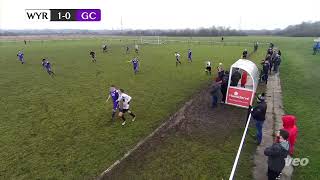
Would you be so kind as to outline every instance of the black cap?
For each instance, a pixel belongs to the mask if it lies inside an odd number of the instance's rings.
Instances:
[[[263,93],[259,95],[258,94],[257,101],[258,103],[266,101],[265,100],[265,94]]]

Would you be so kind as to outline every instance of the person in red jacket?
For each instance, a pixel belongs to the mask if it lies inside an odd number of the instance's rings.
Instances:
[[[292,115],[284,115],[283,117],[282,115],[283,128],[289,132],[289,136],[288,140],[290,145],[289,151],[290,155],[293,155],[294,151],[294,146],[297,138],[298,130],[297,126],[296,125],[296,117]]]
[[[245,71],[242,72],[241,83],[241,87],[245,88],[245,86],[247,82],[247,72]]]

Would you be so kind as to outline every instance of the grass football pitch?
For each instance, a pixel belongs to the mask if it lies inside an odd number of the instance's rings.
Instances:
[[[203,44],[171,43],[167,45],[142,45],[139,57],[141,61],[140,73],[133,75],[132,64],[126,62],[136,56],[132,50],[129,54],[125,54],[125,48],[126,42],[111,41],[111,52],[102,54],[101,47],[104,39],[65,40],[33,41],[26,46],[21,42],[1,42],[0,73],[0,120],[0,132],[2,136],[0,140],[0,179],[89,179],[98,175],[116,160],[121,157],[141,139],[149,134],[172,114],[202,86],[212,80],[213,76],[207,76],[204,72],[205,61],[211,58],[214,68],[221,61],[227,69],[233,62],[239,58],[244,48],[252,50],[252,46],[242,45],[230,46]],[[307,68],[317,65],[316,56],[309,56],[307,49],[296,51],[299,47],[291,45],[295,43],[307,45],[309,39],[288,38],[252,37],[237,38],[231,36],[228,41],[272,41],[281,48],[284,55],[283,70],[281,76],[283,84],[285,107],[288,111],[297,115],[299,119],[303,119],[310,112],[308,118],[299,122],[301,132],[310,131],[309,136],[299,136],[305,140],[298,141],[297,149],[298,155],[310,156],[311,162],[307,168],[297,169],[297,177],[309,176],[314,178],[312,174],[319,165],[315,160],[320,158],[312,148],[303,148],[312,141],[312,135],[316,135],[316,127],[310,127],[312,123],[319,124],[312,115],[311,107],[316,105],[301,90],[297,96],[305,99],[297,102],[292,95],[292,88],[301,89],[306,86],[310,87],[309,94],[316,93],[315,87],[310,88],[312,83],[320,79],[316,74],[312,77],[318,77],[311,82],[311,75],[308,79],[300,74]],[[137,119],[133,124],[129,121],[125,127],[121,127],[120,121],[110,124],[111,108],[111,102],[105,102],[109,87],[112,83],[124,89],[133,97],[131,106],[133,111],[137,114]],[[56,76],[52,79],[41,67],[41,58],[49,58]],[[225,163],[220,163],[220,168],[224,170],[216,177],[227,177],[234,158],[228,157]],[[226,145],[234,149],[234,157],[240,138],[241,128]],[[22,65],[17,61],[16,52],[21,49],[25,52],[26,64]],[[214,177],[207,169],[202,172],[203,167],[194,172],[201,174],[203,179],[210,179]],[[179,141],[178,145],[192,147],[196,150],[200,145],[192,141]],[[252,164],[242,162],[243,177],[250,178],[250,171],[245,168],[250,168]],[[178,50],[182,56],[182,65],[176,68],[174,54]],[[201,158],[190,164],[191,168],[207,165]],[[187,63],[187,48],[192,48],[194,62]],[[291,71],[298,71],[295,77],[305,86],[292,86],[297,81],[291,78]],[[97,63],[92,63],[89,54],[91,49],[97,52]],[[263,57],[265,50],[261,49],[252,59],[258,61]],[[250,161],[251,145],[243,158],[244,162]],[[213,155],[215,148],[209,146],[213,150],[209,149],[201,156]],[[300,64],[300,59],[310,60],[305,67]],[[293,105],[301,101],[304,108],[300,109]],[[217,151],[222,157],[229,152]],[[154,168],[160,168],[154,162]],[[188,157],[189,153],[181,154]],[[180,174],[186,173],[181,169]],[[160,178],[155,174],[154,179]],[[171,151],[170,148],[162,151]],[[174,138],[171,142],[177,142]],[[320,147],[318,142],[315,146]]]

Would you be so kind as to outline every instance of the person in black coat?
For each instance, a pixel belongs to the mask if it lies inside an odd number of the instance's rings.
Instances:
[[[270,68],[269,61],[264,61],[262,69],[262,74],[261,78],[267,85],[268,80],[269,70]]]
[[[241,72],[240,74],[238,67],[234,73],[233,73],[231,77],[231,81],[230,86],[237,86],[239,82],[239,81],[241,78]]]
[[[274,59],[274,65],[273,70],[276,74],[278,71],[279,67],[281,63],[281,57],[277,54]]]
[[[221,103],[225,103],[227,91],[229,78],[229,71],[225,71],[225,73],[221,81],[221,88],[222,98]]]
[[[267,109],[267,105],[265,101],[265,95],[263,92],[262,94],[258,96],[257,101],[258,105],[254,107],[251,113],[252,114],[252,118],[255,120],[256,124],[257,133],[256,134],[257,140],[257,144],[260,145],[262,140],[262,132],[263,124],[265,120],[266,111]]]
[[[268,174],[268,180],[276,180],[278,176],[279,176],[285,165],[285,159],[287,156],[289,152],[289,145],[288,140],[287,142],[289,136],[289,132],[283,129],[281,129],[279,135],[279,142],[273,144],[272,146],[268,147],[264,150],[264,153],[267,157],[268,155],[268,171],[267,176]]]
[[[210,93],[212,97],[212,108],[215,108],[217,105],[218,99],[221,89],[221,83],[217,82],[214,84],[213,83],[212,90],[211,89]]]

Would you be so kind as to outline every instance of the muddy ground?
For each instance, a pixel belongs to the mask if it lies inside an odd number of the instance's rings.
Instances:
[[[130,176],[130,172],[136,172],[143,171],[148,165],[148,160],[154,151],[168,147],[168,143],[170,143],[170,139],[178,137],[197,139],[200,142],[214,144],[216,144],[218,149],[222,143],[232,135],[234,130],[238,130],[246,125],[247,110],[223,104],[213,109],[210,105],[211,101],[210,90],[210,85],[196,94],[191,100],[187,102],[185,106],[178,111],[169,121],[174,122],[179,122],[179,123],[168,128],[163,128],[151,138],[133,152],[125,159],[102,177],[101,179],[136,179],[137,175],[139,178],[139,173],[135,175],[135,178]]]

